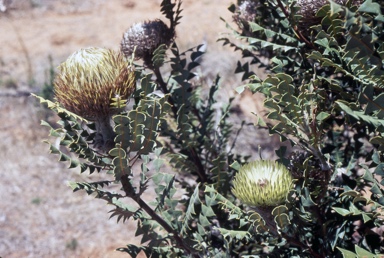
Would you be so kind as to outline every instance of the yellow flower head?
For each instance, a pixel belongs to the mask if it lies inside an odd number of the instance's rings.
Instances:
[[[59,66],[60,71],[55,80],[54,85],[55,96],[58,102],[68,110],[78,115],[90,120],[95,120],[101,117],[108,117],[117,111],[111,107],[112,98],[118,95],[122,99],[127,99],[133,92],[135,88],[135,75],[133,70],[129,67],[122,54],[113,51],[108,49],[91,47],[77,51],[70,56],[66,61]]]
[[[284,202],[285,199],[292,186],[292,176],[286,167],[283,165],[274,161],[266,160],[260,160],[251,162],[243,166],[235,176],[233,183],[233,192],[236,197],[246,204],[254,206],[276,206]]]

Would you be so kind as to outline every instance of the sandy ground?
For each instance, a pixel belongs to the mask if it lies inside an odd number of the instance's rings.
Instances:
[[[70,54],[80,48],[91,46],[97,46],[118,49],[123,32],[133,23],[161,17],[159,5],[161,0],[90,0],[86,1],[54,0],[14,0],[6,13],[0,13],[0,156],[2,160],[0,164],[0,257],[8,258],[31,257],[128,257],[114,250],[129,243],[139,243],[134,237],[135,222],[117,224],[115,219],[108,220],[111,207],[107,207],[103,201],[96,200],[82,193],[73,193],[67,185],[67,181],[80,181],[97,180],[98,175],[79,174],[77,170],[67,170],[64,164],[57,163],[57,157],[48,154],[48,146],[41,141],[47,137],[47,130],[39,126],[39,121],[46,118],[46,113],[31,97],[21,96],[15,97],[9,96],[19,91],[38,91],[48,79],[47,74],[51,66],[57,67]],[[230,2],[219,0],[184,0],[183,5],[183,17],[177,31],[179,47],[184,50],[202,43],[207,43],[208,50],[201,68],[203,76],[209,80],[219,72],[223,79],[223,89],[221,95],[222,99],[234,94],[234,88],[240,84],[233,74],[237,56],[216,42],[222,32],[228,32],[219,17],[231,20],[230,13],[226,9]],[[262,102],[247,94],[237,101],[237,114],[239,118],[246,118],[249,113],[261,111]],[[247,139],[252,139],[253,146],[261,145],[270,151],[276,139],[270,139],[266,133],[249,129],[245,133]]]
[[[118,49],[124,31],[130,27],[133,23],[162,17],[159,6],[161,1],[157,0],[136,1],[120,0],[91,0],[85,1],[45,0],[35,7],[18,7],[15,0],[14,9],[10,6],[9,13],[0,14],[0,73],[3,83],[14,81],[19,85],[31,84],[37,87],[47,79],[46,74],[50,66],[49,57],[52,57],[54,66],[65,60],[69,55],[80,48],[91,46],[97,46]],[[192,1],[183,1],[183,16],[182,21],[177,30],[179,48],[186,49],[204,42],[208,43],[209,54],[219,57],[211,67],[218,67],[231,68],[233,64],[225,64],[226,62],[233,63],[228,55],[215,55],[219,52],[224,51],[216,41],[221,32],[226,32],[225,25],[219,18],[221,16],[231,21],[230,14],[226,9],[229,2],[217,0],[208,0]],[[224,74],[229,71],[219,71]],[[213,73],[219,72],[213,69]]]

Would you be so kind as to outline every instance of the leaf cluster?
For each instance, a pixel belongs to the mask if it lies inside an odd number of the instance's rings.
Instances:
[[[383,26],[382,5],[371,0],[358,3],[349,0],[344,6],[331,1],[319,9],[313,19],[316,23],[303,27],[305,20],[296,1],[261,1],[256,8],[257,18],[253,21],[249,21],[249,31],[234,32],[234,37],[247,44],[232,43],[230,39],[223,39],[224,44],[229,44],[251,61],[244,64],[239,62],[237,72],[243,73],[248,82],[237,89],[241,93],[247,88],[254,92],[262,92],[265,97],[264,105],[269,109],[266,117],[258,117],[258,127],[268,128],[271,134],[280,134],[282,141],[288,140],[298,151],[289,155],[284,147],[277,151],[281,162],[289,166],[296,179],[296,186],[287,197],[286,204],[280,207],[281,214],[277,224],[283,237],[288,241],[290,253],[298,248],[309,257],[362,257],[359,255],[377,256],[384,251],[381,237],[383,225],[382,217],[383,193],[382,169],[383,131],[382,117],[383,111],[382,97],[383,65]],[[269,72],[265,79],[259,77],[251,70],[254,63],[264,67]],[[267,52],[270,62],[265,65],[261,61]]]
[[[199,64],[198,60],[204,53],[201,45],[181,52],[175,42],[168,51],[165,45],[161,45],[153,54],[153,67],[144,67],[134,63],[136,69],[137,87],[132,96],[133,103],[123,101],[117,96],[112,101],[112,106],[121,112],[113,116],[110,122],[113,126],[114,138],[113,146],[106,154],[98,151],[97,140],[98,136],[94,124],[73,113],[66,110],[56,103],[38,97],[40,101],[59,115],[59,128],[55,128],[45,122],[41,122],[50,128],[50,135],[59,139],[60,147],[49,143],[51,152],[59,155],[59,161],[68,162],[70,168],[80,167],[82,172],[105,172],[108,180],[91,182],[71,182],[70,187],[75,191],[82,191],[106,202],[111,206],[110,217],[116,217],[118,222],[137,221],[136,236],[141,238],[142,246],[128,245],[117,250],[130,254],[133,258],[143,251],[148,257],[167,256],[180,257],[184,255],[196,257],[206,252],[220,254],[223,248],[219,245],[212,251],[209,246],[213,238],[221,238],[221,235],[210,236],[209,232],[211,223],[208,218],[215,217],[221,222],[227,220],[224,214],[217,217],[216,213],[221,211],[220,207],[207,208],[212,204],[202,204],[198,199],[207,185],[224,196],[234,199],[230,192],[230,181],[235,171],[229,164],[241,162],[247,159],[233,153],[234,142],[229,140],[232,135],[232,126],[229,118],[231,99],[219,109],[216,96],[220,88],[220,77],[216,78],[211,85],[204,85],[198,80],[194,70]],[[174,27],[180,22],[181,2],[174,2],[164,0],[161,5],[161,11]],[[160,70],[164,63],[171,67],[171,72],[165,76]],[[149,201],[144,197],[149,190],[154,190],[155,197]]]
[[[135,236],[141,237],[141,246],[130,245],[117,249],[136,258],[141,252],[150,257],[356,257],[364,256],[379,257],[384,251],[383,239],[384,171],[383,53],[383,6],[370,0],[357,5],[353,0],[341,5],[331,2],[319,9],[310,26],[306,28],[296,0],[260,0],[253,6],[252,20],[241,20],[240,32],[228,25],[234,37],[220,39],[244,55],[235,72],[242,73],[245,85],[236,88],[240,94],[247,89],[264,94],[264,104],[268,111],[265,117],[258,117],[257,127],[268,129],[270,133],[280,135],[282,141],[288,141],[295,151],[288,154],[286,146],[276,152],[280,162],[287,166],[295,178],[294,185],[283,204],[276,207],[247,207],[241,204],[231,192],[231,181],[237,171],[248,159],[234,153],[233,136],[239,133],[232,130],[230,100],[224,105],[218,105],[217,96],[220,90],[220,76],[210,85],[204,85],[195,72],[203,53],[201,45],[182,52],[174,42],[169,48],[162,44],[153,54],[153,66],[145,67],[136,64],[137,88],[128,104],[116,97],[112,105],[122,112],[112,117],[114,136],[113,147],[106,153],[99,153],[94,124],[50,101],[37,97],[59,116],[58,126],[44,125],[49,127],[50,136],[57,138],[59,145],[50,144],[51,152],[59,155],[59,161],[68,162],[70,168],[80,167],[81,172],[106,172],[104,181],[69,183],[74,191],[83,191],[105,201],[112,206],[111,217],[116,217],[118,222],[137,222]],[[162,0],[161,10],[174,30],[181,18],[181,1]],[[266,78],[256,76],[255,68],[263,67],[267,72]],[[169,73],[161,72],[164,64],[172,68]],[[155,196],[148,201],[146,195],[151,189]],[[229,9],[236,13],[236,5]]]

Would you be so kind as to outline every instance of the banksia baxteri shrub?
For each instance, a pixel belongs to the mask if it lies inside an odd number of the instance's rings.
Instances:
[[[125,34],[121,47],[127,57],[134,56],[143,60],[145,68],[135,73],[140,83],[131,110],[114,116],[115,130],[111,128],[110,115],[115,113],[109,102],[117,93],[125,100],[135,80],[126,64],[106,50],[91,49],[79,51],[60,67],[61,72],[56,81],[56,95],[62,106],[37,97],[59,115],[60,121],[55,127],[49,125],[51,136],[58,138],[60,148],[52,144],[49,151],[60,155],[59,160],[85,171],[108,172],[105,178],[102,172],[92,182],[70,182],[71,188],[104,200],[112,207],[111,216],[122,222],[137,220],[136,235],[140,236],[143,244],[139,246],[130,244],[117,249],[132,256],[161,257],[384,257],[383,235],[384,185],[384,127],[383,102],[384,74],[383,70],[384,28],[382,1],[366,1],[357,9],[355,1],[252,0],[240,0],[240,7],[231,4],[230,10],[245,24],[238,24],[242,31],[233,31],[235,42],[223,37],[224,43],[241,52],[243,58],[237,62],[236,73],[243,73],[243,80],[250,82],[237,88],[238,93],[246,89],[263,94],[266,115],[256,117],[257,127],[279,137],[285,144],[271,146],[281,163],[266,160],[247,163],[249,156],[241,156],[235,139],[247,140],[248,135],[241,135],[244,123],[237,131],[233,125],[238,121],[231,105],[224,104],[220,94],[219,79],[214,80],[207,95],[205,79],[196,85],[195,60],[203,54],[199,46],[180,53],[176,41],[171,48],[171,58],[165,55],[166,48],[173,40],[175,27],[181,18],[181,0],[161,0],[161,12],[169,21],[169,28],[161,21],[136,24]],[[94,125],[85,122],[72,112],[95,121],[97,134],[92,130]],[[94,148],[98,136],[102,136],[103,151]],[[171,70],[163,74],[159,68],[165,61]],[[124,102],[117,99],[112,106],[122,107]],[[311,26],[311,18],[315,18],[318,26]],[[261,74],[263,68],[268,74]]]
[[[55,96],[57,100],[63,107],[72,112],[91,121],[95,121],[98,130],[103,136],[104,141],[113,137],[113,131],[109,124],[109,120],[112,115],[117,113],[118,109],[111,107],[112,99],[117,97],[122,100],[126,100],[133,92],[135,88],[135,77],[134,72],[129,66],[122,55],[107,49],[94,47],[79,50],[74,53],[63,63],[59,67],[59,72],[55,80],[54,85]]]
[[[233,182],[233,192],[235,196],[245,203],[252,206],[260,206],[264,207],[271,206],[276,206],[284,202],[285,198],[292,186],[292,176],[285,166],[274,161],[264,160],[254,161],[247,164],[240,168],[239,172],[237,173]]]
[[[169,28],[162,20],[156,19],[156,20],[147,22],[137,23],[132,26],[124,33],[123,38],[121,42],[121,49],[125,56],[129,58],[134,54],[135,59],[142,59],[147,66],[152,66],[152,59],[154,51],[161,45],[169,46],[173,41],[175,34],[174,30]]]

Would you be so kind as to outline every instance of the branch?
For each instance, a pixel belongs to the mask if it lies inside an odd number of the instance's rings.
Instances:
[[[197,258],[200,256],[196,254],[193,249],[186,244],[180,236],[177,231],[176,231],[161,217],[143,200],[142,200],[140,196],[135,193],[131,184],[129,181],[129,176],[126,174],[121,177],[121,182],[126,196],[132,198],[150,217],[161,225],[168,233],[172,235],[177,243],[178,247],[182,248],[184,250],[190,255]]]
[[[296,25],[294,25],[293,28],[294,31],[296,36],[302,41],[309,47],[313,49],[317,49],[313,44],[313,43],[307,40],[303,35]],[[282,0],[277,0],[278,7],[281,9],[287,19],[288,19],[290,15],[289,13],[284,6],[281,1]]]
[[[304,249],[308,249],[313,257],[317,258],[321,258],[325,257],[315,252],[313,249],[306,245],[302,243],[296,239],[289,236],[286,233],[282,232],[281,231],[282,236],[291,244]]]
[[[195,149],[195,148],[190,147],[189,149],[189,153],[194,163],[197,167],[198,171],[197,172],[200,179],[202,183],[204,183],[208,181],[207,177],[205,173],[205,170],[200,158],[197,153]],[[156,77],[156,80],[158,84],[164,93],[165,94],[170,94],[169,90],[167,89],[167,85],[164,81],[160,72],[159,66],[153,69],[153,70]],[[173,99],[172,96],[169,96],[168,100],[172,107],[172,111],[175,119],[177,119],[178,115],[177,112],[177,108]]]
[[[157,84],[159,85],[161,89],[164,93],[165,94],[170,94],[170,93],[167,88],[167,84],[164,81],[161,74],[159,67],[154,67],[156,68],[153,68],[154,73],[156,77]],[[168,100],[171,106],[172,110],[173,113],[175,118],[177,117],[177,109],[175,105],[175,103],[172,97],[173,96],[169,96]]]

